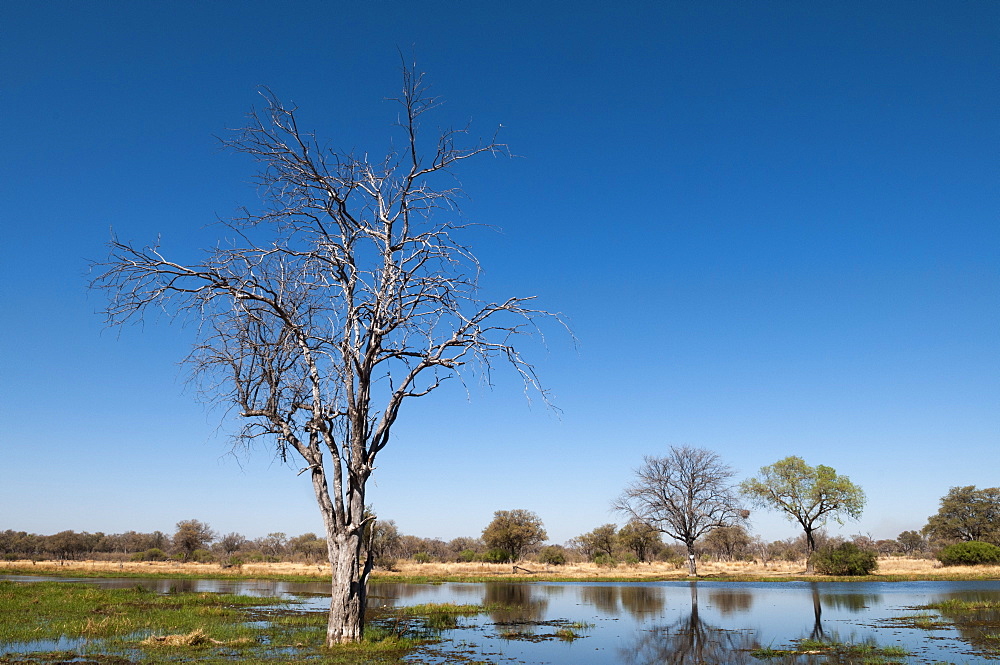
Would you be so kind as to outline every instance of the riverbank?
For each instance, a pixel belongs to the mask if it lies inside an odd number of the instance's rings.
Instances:
[[[662,562],[611,567],[587,563],[580,563],[552,566],[530,563],[520,565],[476,563],[421,563],[402,561],[394,571],[375,570],[372,582],[472,582],[495,581],[664,581],[689,579],[685,568]],[[73,561],[37,561],[24,560],[0,563],[0,574],[114,577],[148,577],[253,578],[298,581],[322,581],[328,578],[327,566],[301,563],[250,563],[237,567],[224,568],[214,563]],[[880,559],[876,574],[859,578],[833,578],[821,575],[807,575],[803,562],[777,562],[765,565],[751,562],[699,562],[699,579],[729,581],[847,580],[851,581],[1000,580],[1000,566],[943,566],[935,560],[892,557]]]

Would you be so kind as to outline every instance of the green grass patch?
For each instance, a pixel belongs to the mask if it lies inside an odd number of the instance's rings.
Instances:
[[[786,659],[802,656],[819,655],[827,659],[823,662],[836,663],[848,663],[860,665],[888,665],[902,662],[911,654],[901,647],[895,646],[880,646],[872,642],[845,643],[829,640],[818,640],[806,638],[796,642],[795,648],[787,649],[775,649],[771,647],[758,648],[751,651],[750,655],[759,660]]]
[[[280,599],[209,593],[178,593],[163,595],[137,587],[126,589],[103,589],[80,583],[47,582],[27,583],[0,581],[0,663],[45,663],[70,661],[102,665],[123,665],[127,663],[175,663],[179,662],[232,663],[315,662],[350,665],[393,665],[427,638],[413,630],[399,631],[378,622],[371,622],[361,643],[324,648],[327,612],[296,612]],[[4,654],[16,644],[29,646],[37,641],[41,649],[47,648],[44,641],[64,638],[83,640],[74,651],[56,653],[49,651]]]
[[[970,600],[950,599],[941,602],[928,604],[925,608],[938,610],[942,612],[953,613],[969,613],[1000,609],[1000,601],[994,600]]]
[[[0,580],[0,643],[16,643],[55,639],[60,637],[107,638],[138,634],[145,637],[154,632],[187,633],[200,629],[211,635],[214,640],[226,641],[251,637],[254,631],[242,626],[240,608],[279,603],[279,599],[265,599],[239,595],[197,593],[160,595],[138,587],[130,589],[102,589],[82,584],[50,582],[24,584]]]

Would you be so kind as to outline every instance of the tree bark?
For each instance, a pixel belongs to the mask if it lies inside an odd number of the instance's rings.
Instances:
[[[697,577],[697,567],[695,550],[693,542],[687,543],[689,576]]]
[[[359,550],[359,536],[355,534],[337,534],[331,537],[330,560],[332,570],[331,601],[328,619],[326,646],[330,647],[336,644],[361,641],[363,635],[365,614],[365,585],[360,573]]]
[[[807,543],[807,559],[806,572],[810,574],[814,573],[814,566],[813,555],[815,552],[816,547],[812,529],[806,526],[805,532]]]

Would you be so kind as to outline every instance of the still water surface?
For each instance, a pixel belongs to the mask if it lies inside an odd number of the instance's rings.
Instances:
[[[701,581],[642,583],[514,583],[376,584],[370,588],[370,606],[377,607],[440,603],[500,605],[510,609],[459,619],[458,627],[442,632],[443,642],[427,652],[414,654],[414,663],[454,662],[448,654],[460,653],[471,660],[498,663],[606,664],[649,665],[656,663],[761,663],[749,651],[759,647],[790,648],[798,639],[809,638],[856,643],[874,640],[880,647],[901,646],[913,655],[896,662],[921,663],[968,663],[995,662],[985,648],[992,643],[996,647],[998,629],[960,623],[923,630],[898,618],[916,615],[918,606],[949,599],[1000,599],[1000,582],[734,583]],[[174,591],[219,592],[292,598],[302,611],[324,611],[328,605],[328,586],[323,583],[295,583],[261,580],[191,580],[79,579],[85,583],[111,587],[129,587],[139,584],[164,594]],[[557,630],[568,627],[581,637],[571,640],[559,639]],[[4,579],[36,582],[45,578],[12,576]],[[803,656],[797,663],[826,662]]]

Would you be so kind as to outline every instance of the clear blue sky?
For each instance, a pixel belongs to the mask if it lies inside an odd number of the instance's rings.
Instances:
[[[369,496],[378,513],[414,536],[477,536],[497,509],[525,508],[539,513],[556,543],[615,519],[608,507],[645,456],[681,443],[715,450],[744,477],[789,454],[834,467],[867,490],[865,517],[839,532],[889,537],[924,524],[950,485],[1000,485],[1000,240],[998,182],[1000,99],[1000,2],[672,2],[304,2],[293,3],[119,2],[3,3],[0,7],[0,253],[4,351],[0,375],[0,527],[38,532],[164,530],[189,517],[250,536],[320,530],[309,484],[263,448],[238,458],[230,455],[220,415],[196,401],[178,364],[193,340],[193,330],[155,320],[117,332],[103,329],[101,294],[87,292],[87,263],[103,257],[111,226],[124,239],[147,243],[161,234],[165,250],[188,261],[217,238],[209,223],[257,202],[249,160],[221,151],[214,137],[240,124],[262,84],[301,107],[302,120],[341,148],[385,152],[395,111],[383,98],[399,89],[400,52],[414,57],[444,100],[440,125],[472,123],[486,137],[498,126],[518,159],[483,159],[464,172],[467,217],[504,229],[470,238],[485,267],[487,295],[537,295],[543,307],[565,313],[581,343],[553,334],[545,346],[526,347],[563,414],[527,404],[514,380],[446,392],[407,407],[375,475]],[[769,540],[797,535],[797,528],[774,515],[754,513],[754,529]]]

